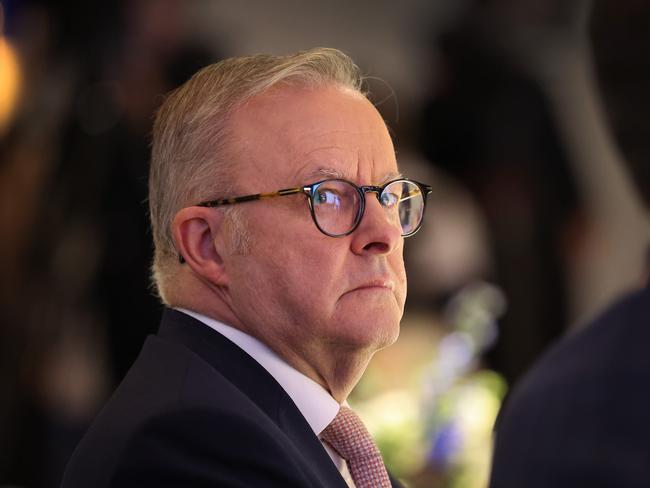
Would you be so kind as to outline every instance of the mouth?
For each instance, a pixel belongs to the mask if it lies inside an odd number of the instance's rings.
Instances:
[[[377,279],[366,282],[347,291],[345,294],[358,291],[387,291],[392,292],[396,289],[393,280],[387,279]]]

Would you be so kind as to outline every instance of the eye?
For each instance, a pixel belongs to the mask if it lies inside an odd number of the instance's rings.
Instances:
[[[341,195],[335,190],[328,188],[324,188],[322,189],[318,189],[315,196],[314,203],[321,205],[327,205],[339,207],[341,204]]]
[[[381,195],[381,203],[384,207],[388,207],[389,208],[395,206],[399,201],[399,196],[396,194],[386,190],[384,190],[384,191]]]

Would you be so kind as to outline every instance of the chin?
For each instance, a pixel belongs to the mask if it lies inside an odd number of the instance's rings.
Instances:
[[[348,296],[346,300],[340,301],[336,316],[332,324],[335,329],[333,333],[337,338],[336,342],[346,343],[350,348],[379,350],[392,344],[397,340],[400,328],[400,323],[403,313],[403,308],[397,301],[393,295],[387,296],[381,296],[377,294],[356,294]]]
[[[393,344],[396,342],[399,336],[400,326],[399,319],[393,323],[389,325],[387,325],[383,331],[384,332],[378,339],[375,350],[377,351]]]
[[[395,313],[378,315],[370,314],[367,316],[353,315],[353,320],[341,327],[339,337],[353,349],[367,349],[373,352],[377,351],[393,344],[398,339],[400,327],[399,318]],[[341,330],[345,327],[345,331]]]

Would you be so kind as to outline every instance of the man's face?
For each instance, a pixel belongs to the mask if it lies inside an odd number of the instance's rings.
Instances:
[[[371,193],[366,196],[366,210],[360,225],[351,235],[334,239],[322,234],[312,221],[306,196],[301,194],[242,204],[241,208],[251,239],[250,252],[229,255],[224,258],[233,310],[247,331],[261,339],[278,352],[291,351],[309,362],[324,354],[358,351],[372,352],[393,342],[397,337],[406,295],[406,280],[403,259],[403,240],[400,229]],[[334,87],[309,90],[295,87],[281,87],[253,99],[238,110],[232,119],[234,166],[238,179],[237,194],[266,192],[313,183],[336,175],[360,185],[379,185],[398,175],[393,145],[383,120],[369,101],[355,92]]]

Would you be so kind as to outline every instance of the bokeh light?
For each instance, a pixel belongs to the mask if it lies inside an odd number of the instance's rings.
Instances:
[[[5,36],[3,27],[4,21],[4,15],[2,6],[0,3],[0,135],[2,135],[8,127],[17,107],[19,98],[21,82],[21,71],[17,53],[15,49]]]

